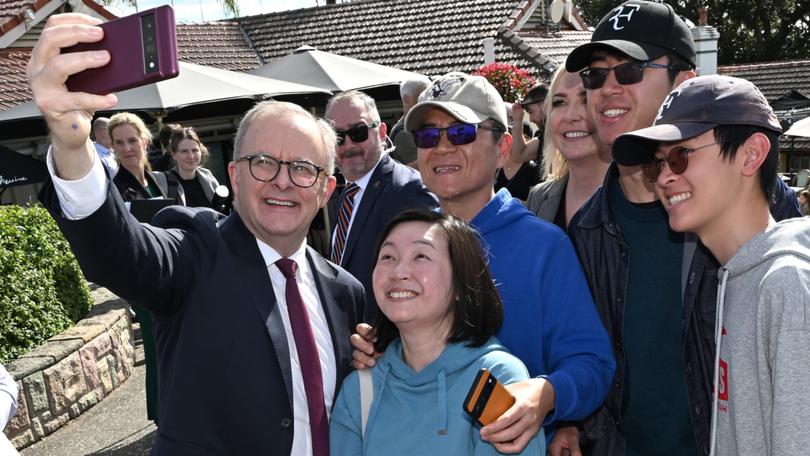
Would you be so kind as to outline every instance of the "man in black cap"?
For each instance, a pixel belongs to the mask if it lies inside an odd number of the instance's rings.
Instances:
[[[654,126],[619,136],[614,144],[616,161],[628,165],[641,165],[646,178],[656,183],[656,191],[668,214],[672,230],[694,232],[723,266],[715,337],[718,352],[714,362],[714,396],[712,420],[712,453],[721,456],[748,454],[769,455],[805,454],[810,443],[810,385],[806,380],[810,375],[810,319],[806,318],[810,303],[810,220],[801,218],[776,223],[768,211],[778,168],[780,123],[762,93],[747,80],[714,75],[690,79],[673,91],[662,106]]]
[[[670,231],[666,212],[639,166],[624,166],[621,162],[612,164],[599,191],[576,213],[569,226],[570,236],[581,259],[601,317],[612,340],[617,366],[613,386],[603,406],[583,423],[582,442],[584,453],[603,455],[708,455],[714,324],[718,263],[694,236]],[[695,75],[696,52],[689,28],[668,4],[645,1],[628,1],[609,12],[598,24],[590,42],[575,49],[566,60],[566,70],[580,72],[587,95],[588,108],[601,141],[610,145],[623,133],[651,126],[663,101],[673,88]],[[574,455],[579,454],[578,442],[572,438],[572,427],[559,431],[549,450],[554,455],[567,448]],[[792,211],[784,211],[775,218],[783,218]]]

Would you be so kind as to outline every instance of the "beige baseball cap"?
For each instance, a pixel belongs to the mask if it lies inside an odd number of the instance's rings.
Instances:
[[[478,124],[488,119],[492,119],[504,127],[508,126],[507,114],[503,99],[494,87],[484,77],[471,75],[459,72],[451,72],[434,80],[430,86],[420,95],[419,101],[408,113],[405,120],[405,127],[407,131],[411,132],[421,127],[426,113],[434,108],[441,109],[461,122],[473,124]]]

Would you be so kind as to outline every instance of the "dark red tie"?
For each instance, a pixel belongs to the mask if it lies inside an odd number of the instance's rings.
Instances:
[[[297,265],[294,261],[288,258],[284,258],[277,260],[276,264],[286,279],[286,290],[285,294],[289,316],[302,373],[304,383],[309,414],[309,420],[312,438],[313,456],[328,456],[329,443],[327,415],[324,400],[322,371],[317,348],[307,310],[300,293],[296,279]]]

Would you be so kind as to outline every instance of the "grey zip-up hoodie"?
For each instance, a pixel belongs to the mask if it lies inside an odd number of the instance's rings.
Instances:
[[[715,362],[715,390],[712,419],[712,455],[810,455],[810,218],[783,221],[755,236],[743,246],[719,272],[719,284],[716,335],[718,355]]]

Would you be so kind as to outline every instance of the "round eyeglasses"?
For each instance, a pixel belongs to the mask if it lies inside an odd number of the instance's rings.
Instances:
[[[257,180],[264,182],[268,182],[274,180],[278,175],[282,165],[287,165],[288,173],[291,182],[295,185],[302,188],[306,188],[310,187],[316,183],[321,172],[325,172],[324,168],[307,161],[300,160],[292,161],[280,160],[268,155],[261,153],[260,154],[243,156],[235,160],[236,162],[247,160],[249,164],[249,169],[252,176]]]

